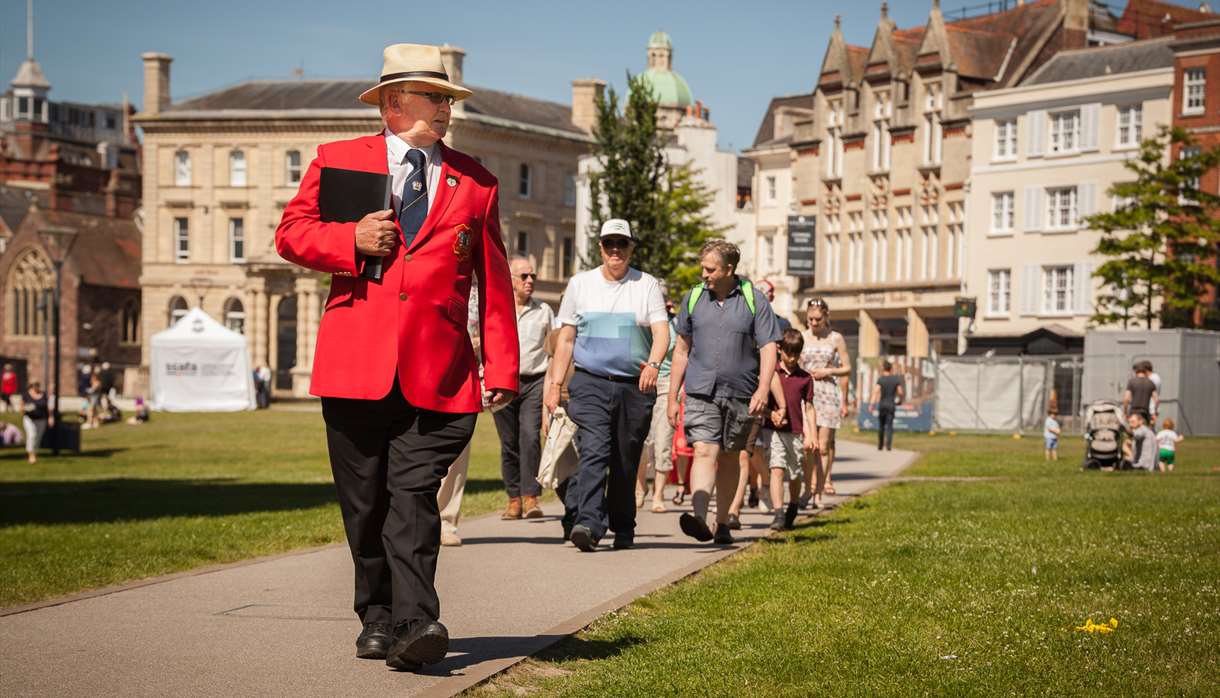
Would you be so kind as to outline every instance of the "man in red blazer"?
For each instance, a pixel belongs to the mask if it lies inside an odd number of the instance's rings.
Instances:
[[[437,493],[442,477],[470,439],[480,407],[511,402],[518,388],[518,345],[513,294],[499,224],[497,179],[472,158],[443,145],[453,101],[470,96],[471,90],[449,82],[438,47],[399,43],[386,48],[380,81],[359,99],[380,109],[385,128],[381,134],[321,145],[276,231],[276,249],[284,259],[333,277],[319,329],[310,392],[321,397],[333,474],[355,570],[355,609],[364,626],[357,640],[357,657],[383,659],[392,667],[411,670],[442,660],[448,649],[448,632],[441,623],[434,582],[440,533]],[[358,222],[321,222],[318,187],[323,167],[391,174],[394,189],[393,208],[368,214]],[[478,279],[485,394],[480,389],[478,365],[467,331],[468,296],[473,278]],[[362,274],[370,260],[380,260],[382,275],[379,281]]]

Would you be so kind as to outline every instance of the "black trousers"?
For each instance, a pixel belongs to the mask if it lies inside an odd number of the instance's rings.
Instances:
[[[576,523],[588,527],[595,540],[600,540],[609,528],[618,537],[633,539],[636,517],[634,496],[637,471],[645,439],[649,430],[652,410],[657,396],[655,392],[643,393],[635,382],[616,382],[577,371],[570,380],[568,412],[578,427],[576,438],[580,465],[564,501],[577,510]]]
[[[440,525],[437,494],[442,478],[472,437],[477,415],[440,413],[413,407],[405,400],[396,380],[389,394],[380,400],[322,398],[331,465],[346,533],[355,568],[355,611],[362,621],[400,624],[439,619],[440,607],[434,584],[439,545]]]
[[[887,449],[892,449],[893,433],[893,425],[895,414],[895,408],[882,405],[878,409],[879,428],[878,431],[878,450]]]
[[[545,373],[520,377],[520,391],[517,397],[504,408],[494,413],[493,417],[501,444],[501,471],[507,495],[514,498],[522,496],[540,496],[541,486],[537,480],[541,451],[541,417],[543,390]]]

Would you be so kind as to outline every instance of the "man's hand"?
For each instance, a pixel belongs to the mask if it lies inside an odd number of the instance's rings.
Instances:
[[[764,388],[760,388],[752,395],[749,405],[749,413],[754,416],[764,416],[768,402],[768,391]]]
[[[355,242],[357,251],[367,256],[380,257],[386,256],[391,250],[397,236],[396,226],[393,221],[394,211],[389,209],[368,213],[357,223],[355,233]]]
[[[544,390],[544,397],[543,401],[544,407],[544,414],[543,416],[544,422],[549,422],[551,416],[558,408],[561,396],[561,387],[559,383],[549,383]]]
[[[676,391],[671,391],[667,403],[667,415],[668,421],[671,427],[676,429],[678,428],[679,404],[676,395]]]
[[[494,410],[506,405],[516,397],[516,392],[504,389],[495,388],[484,392],[485,402],[488,410]]]
[[[659,372],[659,370],[646,364],[641,364],[641,371],[638,384],[640,391],[645,392],[655,389]]]

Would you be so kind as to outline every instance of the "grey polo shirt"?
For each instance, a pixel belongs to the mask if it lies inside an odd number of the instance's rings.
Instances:
[[[758,388],[759,346],[780,341],[781,333],[776,316],[763,294],[754,288],[756,314],[752,314],[739,286],[735,286],[722,303],[718,302],[710,289],[704,289],[692,312],[688,313],[689,293],[683,299],[677,320],[677,332],[690,340],[691,348],[683,384],[688,394],[706,397],[750,398]]]

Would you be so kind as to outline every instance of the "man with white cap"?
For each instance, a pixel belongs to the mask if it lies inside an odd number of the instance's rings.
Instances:
[[[635,477],[655,400],[657,376],[668,348],[668,318],[659,282],[653,276],[628,266],[636,243],[626,220],[610,219],[601,227],[599,244],[603,265],[575,275],[568,282],[557,318],[562,327],[547,378],[544,402],[548,417],[559,405],[561,384],[571,362],[576,366],[569,388],[568,414],[578,426],[576,440],[580,463],[573,484],[569,485],[565,504],[575,512],[575,521],[567,535],[575,546],[586,553],[594,550],[608,529],[614,532],[614,549],[625,549],[633,546],[636,512],[634,497]]]
[[[276,249],[284,259],[333,276],[319,329],[310,392],[321,397],[333,475],[355,570],[355,610],[364,626],[356,641],[358,658],[384,659],[392,668],[415,670],[445,657],[449,633],[440,622],[435,580],[440,534],[437,494],[442,478],[470,440],[484,400],[494,406],[512,401],[518,388],[518,349],[513,295],[499,224],[497,180],[473,158],[444,146],[453,101],[469,97],[472,91],[449,81],[438,46],[398,44],[386,47],[380,80],[359,99],[380,109],[384,130],[376,135],[323,144],[301,182],[298,194],[286,207],[276,235]],[[390,175],[393,188],[392,208],[370,213],[357,222],[323,222],[318,206],[323,168]],[[467,296],[476,278],[486,396],[481,393],[477,359],[467,332]],[[368,260],[380,260],[381,274],[363,275]]]

